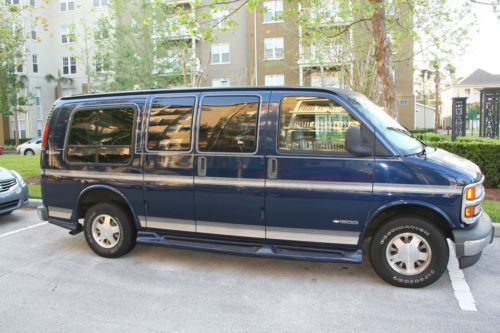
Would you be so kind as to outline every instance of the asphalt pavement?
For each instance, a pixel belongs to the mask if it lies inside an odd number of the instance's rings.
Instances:
[[[477,306],[478,312],[464,311],[458,306],[447,272],[432,286],[417,290],[397,288],[387,284],[376,275],[366,257],[362,265],[322,263],[245,257],[138,245],[128,256],[117,259],[107,259],[96,256],[86,244],[82,234],[71,236],[68,231],[47,223],[40,223],[33,209],[22,209],[0,219],[0,332],[90,332],[305,332],[500,332],[500,239],[486,248],[479,263],[463,271]]]

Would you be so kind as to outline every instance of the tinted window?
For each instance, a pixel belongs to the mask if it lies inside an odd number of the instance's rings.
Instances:
[[[216,97],[206,97],[203,101],[200,123],[199,142],[199,151],[225,152],[242,152],[247,153],[256,151],[257,133],[257,124],[259,105],[259,98],[252,96],[220,96]]]
[[[192,118],[195,101],[195,97],[188,97],[186,98],[158,98],[153,100],[149,122],[147,146],[149,150],[166,151],[172,150],[179,151],[188,151],[191,147],[191,130]]]
[[[345,153],[345,133],[350,126],[355,126],[359,127],[359,122],[353,119],[347,111],[336,102],[328,98],[316,97],[284,97],[281,104],[279,131],[279,149],[289,151],[303,151],[330,152]]]
[[[79,162],[100,163],[127,163],[130,159],[132,143],[132,136],[135,113],[133,108],[122,107],[124,108],[109,108],[77,111],[72,118],[68,140],[68,144],[67,157],[69,161]]]

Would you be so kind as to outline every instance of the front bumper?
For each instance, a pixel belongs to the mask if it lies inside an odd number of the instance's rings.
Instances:
[[[28,189],[26,184],[21,185],[18,183],[7,191],[0,194],[0,215],[9,213],[15,210],[23,207],[27,205],[29,201],[28,198]]]
[[[460,268],[465,268],[474,265],[479,259],[484,248],[493,241],[494,231],[490,217],[483,211],[482,215],[477,223],[472,227],[468,229],[458,230],[453,230],[453,238],[454,236],[456,254],[459,261]]]

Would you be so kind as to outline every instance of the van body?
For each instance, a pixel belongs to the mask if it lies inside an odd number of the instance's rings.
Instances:
[[[461,268],[473,265],[493,236],[491,220],[481,209],[484,176],[475,164],[445,151],[426,146],[414,138],[400,125],[362,95],[344,90],[290,87],[241,87],[138,91],[65,97],[56,101],[45,128],[41,160],[43,205],[38,210],[42,219],[71,230],[71,235],[83,231],[90,247],[100,256],[117,257],[124,255],[138,243],[256,256],[352,263],[362,263],[363,251],[369,252],[373,267],[383,279],[397,286],[420,287],[430,284],[442,274],[448,260],[447,237],[454,242]]]

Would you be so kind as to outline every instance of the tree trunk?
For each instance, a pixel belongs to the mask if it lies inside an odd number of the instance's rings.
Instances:
[[[17,147],[19,144],[19,125],[18,118],[17,103],[16,103],[14,112],[15,124],[15,136],[14,134],[15,140],[15,146]],[[16,98],[17,100],[17,97]]]
[[[391,71],[391,58],[392,54],[390,42],[387,38],[386,25],[385,8],[383,0],[369,0],[370,4],[374,7],[374,11],[371,20],[373,32],[374,46],[374,53],[378,77],[382,86],[382,93],[385,111],[394,118],[397,119],[395,84]]]
[[[437,130],[440,124],[441,105],[440,86],[441,76],[440,78],[440,73],[439,69],[436,69],[435,74],[434,80],[435,82],[435,129]]]

